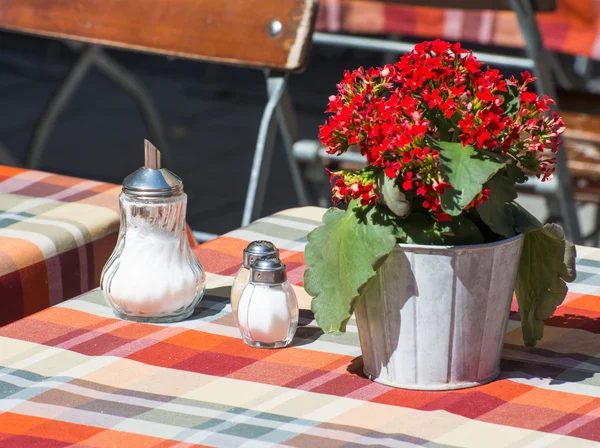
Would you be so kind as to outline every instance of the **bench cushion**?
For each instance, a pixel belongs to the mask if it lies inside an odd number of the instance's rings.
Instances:
[[[511,11],[483,11],[434,8],[402,5],[391,2],[364,0],[329,0],[320,2],[319,12],[316,26],[319,31],[337,32],[353,34],[394,34],[413,39],[428,39],[441,38],[452,41],[461,41],[467,48],[471,42],[502,47],[524,47],[524,41],[516,15]],[[545,46],[550,50],[600,59],[600,47],[597,43],[600,20],[600,0],[558,0],[556,12],[537,14],[539,26],[544,39]]]
[[[122,187],[117,185],[18,168],[0,166],[0,326],[83,293],[98,286],[102,268],[112,252],[119,231],[118,195]]]

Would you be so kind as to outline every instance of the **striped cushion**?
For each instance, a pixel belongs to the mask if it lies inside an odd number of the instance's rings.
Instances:
[[[118,197],[121,188],[117,185],[17,168],[0,166],[0,326],[85,292],[98,286],[101,270],[114,248],[119,228]]]
[[[447,40],[505,47],[524,47],[524,40],[516,15],[511,11],[467,11],[463,10],[419,7],[395,4],[389,2],[366,0],[328,0],[320,2],[317,29],[324,31],[357,34],[396,34],[404,37],[419,38],[442,38]],[[551,13],[541,13],[537,15],[539,25],[546,47],[550,50],[600,59],[600,0],[557,0],[557,10]]]

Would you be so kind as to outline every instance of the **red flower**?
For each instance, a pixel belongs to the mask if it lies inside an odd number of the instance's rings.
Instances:
[[[337,94],[329,97],[327,111],[329,118],[319,129],[319,137],[329,154],[342,154],[354,145],[367,159],[367,169],[359,172],[328,173],[332,179],[334,200],[360,199],[362,204],[374,204],[377,197],[377,180],[382,175],[401,181],[401,187],[423,199],[423,205],[438,221],[450,219],[441,208],[440,195],[452,186],[443,180],[438,151],[427,147],[430,140],[442,140],[470,145],[484,151],[502,153],[516,164],[526,167],[543,180],[551,178],[556,160],[553,156],[560,146],[560,136],[564,131],[564,124],[560,116],[544,117],[543,113],[554,103],[551,99],[528,91],[528,85],[535,80],[529,72],[522,72],[520,81],[513,77],[507,82],[499,71],[485,66],[459,44],[436,40],[418,44],[395,64],[382,68],[360,69],[345,72],[342,80],[337,86]],[[509,83],[516,87],[519,97],[519,110],[509,111],[505,103]],[[488,199],[489,189],[483,189],[466,208],[477,207]]]
[[[413,172],[409,171],[403,175],[404,182],[402,184],[402,188],[407,191],[408,191],[412,190],[413,186]]]

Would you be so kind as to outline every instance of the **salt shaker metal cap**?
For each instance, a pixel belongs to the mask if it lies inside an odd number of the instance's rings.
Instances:
[[[252,283],[265,284],[279,284],[283,283],[287,280],[286,267],[279,258],[271,256],[272,257],[258,258],[250,268],[250,280]]]
[[[183,191],[183,183],[181,179],[169,170],[161,167],[161,154],[159,150],[147,140],[144,141],[145,161],[145,165],[126,177],[122,183],[124,193],[141,197],[167,197],[180,195]]]
[[[277,257],[279,256],[279,252],[275,245],[269,241],[259,240],[251,243],[244,249],[243,254],[243,266],[248,269],[250,268],[255,261],[259,258],[272,256]]]

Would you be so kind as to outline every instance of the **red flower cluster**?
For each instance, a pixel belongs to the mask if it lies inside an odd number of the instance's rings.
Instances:
[[[555,113],[552,118],[544,116],[553,100],[527,91],[527,85],[534,80],[528,72],[522,73],[522,81],[504,79],[498,70],[487,68],[468,51],[455,44],[438,40],[419,44],[395,64],[375,69],[359,69],[344,74],[344,79],[337,86],[338,94],[330,97],[327,112],[331,114],[327,122],[321,126],[319,136],[330,154],[341,154],[354,146],[366,157],[368,166],[360,172],[332,172],[334,199],[343,201],[360,197],[363,205],[377,202],[377,176],[382,173],[398,182],[402,189],[422,198],[422,205],[440,220],[449,219],[440,208],[440,194],[452,186],[445,181],[439,167],[439,151],[431,148],[430,139],[448,142],[461,142],[479,149],[508,155],[519,166],[535,174],[543,180],[550,178],[556,161],[552,154],[556,152],[560,143],[559,136],[564,130],[564,122]],[[484,189],[467,207],[476,207],[486,200],[490,189]]]

